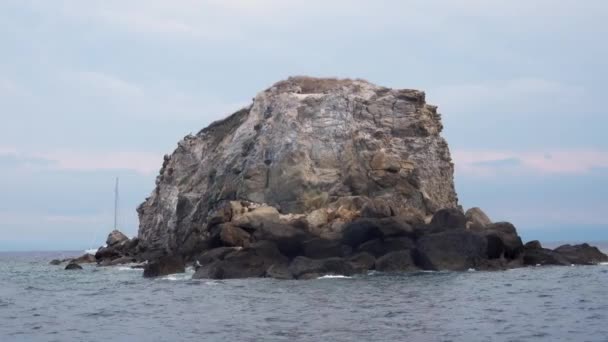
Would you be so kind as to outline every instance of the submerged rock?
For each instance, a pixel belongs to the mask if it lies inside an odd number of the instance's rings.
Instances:
[[[66,265],[65,270],[82,270],[83,268],[79,264],[74,262],[71,262]]]
[[[50,261],[49,264],[52,265],[60,265],[62,262],[63,261],[58,259],[54,259]]]

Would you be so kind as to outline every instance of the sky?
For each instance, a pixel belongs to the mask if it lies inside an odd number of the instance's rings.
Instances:
[[[494,221],[507,220],[514,223],[525,240],[557,241],[608,240],[608,138],[608,114],[604,103],[608,73],[608,2],[601,0],[457,0],[368,0],[256,0],[161,1],[157,0],[50,1],[4,0],[0,4],[0,250],[82,249],[100,246],[113,225],[114,178],[120,177],[120,228],[131,237],[137,234],[136,208],[153,189],[163,155],[174,151],[177,141],[248,104],[256,93],[291,75],[362,78],[387,87],[424,89],[428,102],[439,106],[456,169],[455,184],[463,207],[481,206]]]

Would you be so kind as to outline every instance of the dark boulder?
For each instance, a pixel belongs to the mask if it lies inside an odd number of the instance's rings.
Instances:
[[[593,247],[586,243],[582,244],[576,245],[569,245],[569,244],[560,246],[553,251],[559,254],[565,258],[572,264],[586,265],[590,265],[608,261],[608,256],[600,251],[597,247]]]
[[[525,249],[523,253],[523,264],[531,266],[542,265],[571,265],[571,262],[566,259],[565,257],[558,253],[549,249],[541,248],[536,248],[534,249]]]
[[[194,258],[200,266],[211,264],[216,261],[223,260],[225,256],[241,249],[237,247],[219,247],[206,251],[200,255]]]
[[[351,247],[347,245],[343,245],[340,240],[331,240],[320,238],[314,238],[303,242],[303,255],[310,258],[315,259],[321,259],[333,257],[344,257],[350,255],[352,251]]]
[[[310,279],[325,275],[343,275],[348,276],[354,274],[355,270],[351,264],[342,258],[312,259],[300,256],[294,259],[289,266],[289,270],[293,275],[295,277],[299,279]]]
[[[107,246],[113,246],[125,241],[129,240],[129,238],[121,232],[117,230],[113,230],[108,236],[106,240],[106,241]]]
[[[240,278],[263,277],[270,266],[275,265],[287,264],[288,260],[285,256],[281,254],[275,243],[271,241],[259,241],[246,248],[225,255],[224,258],[199,267],[193,277],[193,279],[201,279],[205,278],[214,279],[231,279]]]
[[[412,271],[419,270],[415,264],[414,260],[412,256],[412,251],[408,250],[402,250],[389,253],[376,260],[375,267],[376,271],[387,272],[393,272]]]
[[[74,262],[70,262],[65,268],[65,270],[81,270],[84,268],[78,264]]]
[[[379,219],[378,218],[376,224],[384,237],[389,237],[406,236],[410,237],[415,238],[417,235],[412,225],[408,221],[409,217],[399,216],[385,218]]]
[[[431,220],[430,225],[433,230],[438,231],[449,229],[465,229],[466,227],[467,220],[465,216],[459,209],[453,208],[439,209],[433,216]]]
[[[287,265],[285,264],[273,264],[267,269],[266,274],[265,276],[271,278],[283,280],[288,280],[293,279],[293,276],[289,270]]]
[[[219,236],[221,241],[225,246],[241,247],[248,247],[251,241],[251,237],[249,233],[243,229],[229,224],[221,224]]]
[[[415,245],[414,241],[407,237],[395,237],[386,239],[380,238],[368,241],[360,245],[357,251],[370,253],[376,257],[379,257],[388,253],[397,251],[414,249]]]
[[[515,227],[511,223],[505,222],[498,222],[487,226],[483,231],[483,234],[487,236],[495,236],[501,239],[503,244],[504,250],[504,257],[508,259],[515,259],[523,250],[523,244],[521,239],[518,235]]]
[[[487,257],[490,259],[497,259],[503,257],[505,252],[505,245],[503,241],[500,236],[494,233],[490,233],[485,235],[487,242]]]
[[[354,255],[348,258],[348,261],[354,269],[356,273],[362,273],[372,269],[374,269],[376,260],[374,256],[369,253],[365,252],[361,252]]]
[[[181,273],[185,273],[185,264],[183,258],[178,256],[164,256],[154,261],[150,262],[145,266],[143,276],[146,278],[158,277],[172,274]]]
[[[421,237],[417,242],[417,251],[415,255],[416,264],[421,268],[427,270],[457,270],[461,271],[476,267],[483,260],[487,258],[487,243],[486,238],[478,234],[464,230],[452,230],[444,232],[428,235]]]
[[[541,249],[542,247],[541,243],[537,240],[527,242],[524,246],[524,249]]]
[[[301,255],[303,251],[303,242],[310,238],[310,235],[304,230],[285,224],[273,222],[265,222],[264,224],[257,228],[253,234],[254,238],[258,241],[266,240],[274,242],[281,252],[283,254],[290,257]]]
[[[355,248],[367,241],[375,239],[383,236],[382,232],[379,226],[379,221],[374,219],[357,219],[347,224],[344,228],[342,234],[342,243],[349,246]]]
[[[111,247],[100,247],[96,253],[95,258],[98,262],[105,259],[113,259],[121,256],[121,255],[115,248]]]

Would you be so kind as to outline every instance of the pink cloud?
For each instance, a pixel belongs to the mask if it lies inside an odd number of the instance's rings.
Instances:
[[[582,174],[590,171],[596,168],[608,168],[608,151],[604,151],[591,149],[564,149],[560,150],[552,149],[554,150],[524,152],[500,150],[455,150],[452,154],[457,170],[469,174],[486,176],[507,170],[514,173],[533,172],[548,174]],[[508,167],[505,167],[500,163],[508,160],[517,161]]]

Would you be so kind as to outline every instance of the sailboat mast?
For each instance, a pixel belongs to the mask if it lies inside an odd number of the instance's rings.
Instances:
[[[119,179],[117,176],[115,184],[115,192],[114,211],[114,230],[116,230],[118,229],[117,224],[118,210],[119,192]]]

